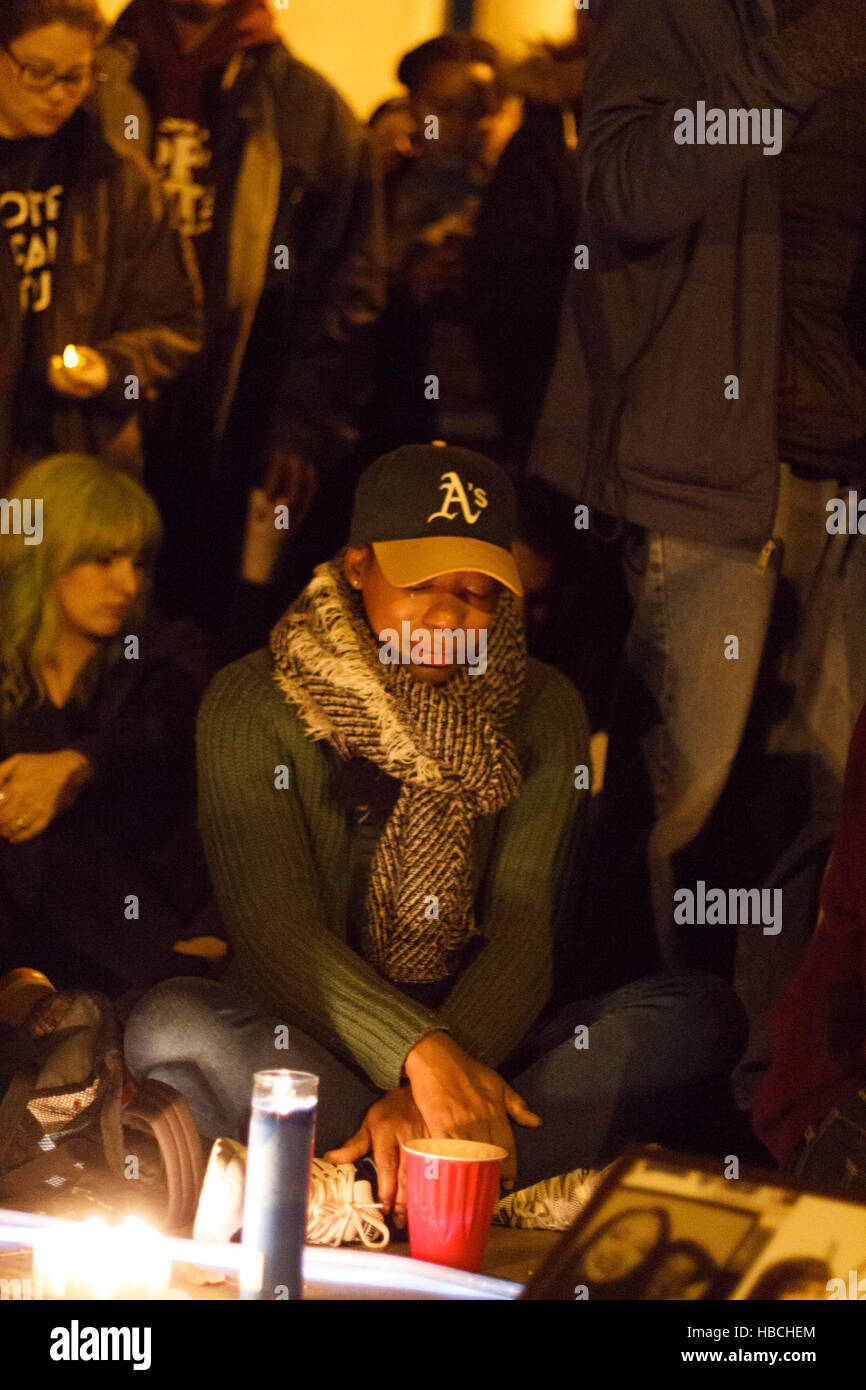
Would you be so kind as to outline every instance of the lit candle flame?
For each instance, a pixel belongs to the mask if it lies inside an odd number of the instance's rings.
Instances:
[[[73,368],[79,365],[81,358],[73,344],[65,347],[62,356],[63,365],[68,368]]]
[[[158,1233],[134,1217],[128,1216],[121,1227],[109,1227],[99,1218],[91,1218],[83,1226],[60,1226],[42,1231],[34,1238],[34,1274],[42,1280],[49,1298],[91,1298],[100,1299],[164,1297],[170,1281],[171,1255]]]

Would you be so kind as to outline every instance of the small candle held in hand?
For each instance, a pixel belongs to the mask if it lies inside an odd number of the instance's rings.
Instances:
[[[62,356],[63,365],[68,368],[74,368],[79,365],[81,358],[73,344],[65,346]]]

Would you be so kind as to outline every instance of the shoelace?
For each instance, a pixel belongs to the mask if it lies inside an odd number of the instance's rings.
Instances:
[[[532,1187],[518,1191],[499,1203],[499,1212],[495,1213],[494,1220],[497,1224],[510,1224],[509,1217],[516,1223],[529,1220],[541,1227],[543,1223],[552,1229],[565,1229],[571,1225],[577,1214],[588,1201],[600,1176],[592,1170],[586,1169],[556,1176]]]
[[[306,1237],[308,1244],[337,1246],[359,1240],[368,1248],[383,1247],[390,1241],[390,1233],[381,1212],[381,1203],[374,1203],[370,1182],[356,1180],[353,1164],[334,1165],[313,1157],[311,1170]]]

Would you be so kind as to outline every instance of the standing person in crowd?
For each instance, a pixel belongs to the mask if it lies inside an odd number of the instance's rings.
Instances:
[[[403,56],[396,75],[408,90],[408,105],[415,124],[414,147],[394,163],[385,181],[389,280],[387,309],[380,326],[379,387],[368,414],[365,448],[367,459],[407,441],[425,442],[441,434],[452,443],[491,445],[496,425],[486,396],[468,324],[468,257],[483,192],[501,148],[500,123],[505,94],[498,53],[493,44],[464,32],[440,34]]]
[[[205,698],[199,724],[200,821],[219,903],[236,953],[237,969],[223,981],[165,982],[138,1003],[126,1026],[126,1056],[134,1076],[165,1079],[184,1093],[203,1135],[244,1137],[253,1071],[278,1064],[313,1071],[320,1079],[316,1142],[335,1164],[353,1164],[371,1152],[378,1170],[379,1200],[402,1221],[406,1201],[400,1142],[425,1133],[500,1142],[509,1152],[505,1176],[526,1186],[568,1173],[567,1179],[510,1202],[505,1220],[558,1226],[573,1219],[585,1176],[571,1169],[599,1164],[631,1138],[686,1137],[704,1084],[714,1106],[743,1041],[742,1012],[727,984],[696,972],[646,979],[606,998],[573,1003],[538,1027],[555,985],[564,985],[557,950],[566,924],[563,876],[582,839],[588,794],[574,772],[588,763],[588,733],[580,697],[563,675],[526,656],[516,599],[521,587],[511,549],[516,523],[514,488],[496,463],[462,448],[409,445],[374,462],[359,481],[348,548],[317,573],[272,632],[271,645],[220,672]],[[274,1051],[281,1018],[289,1023],[289,1050]]]
[[[680,854],[696,839],[719,801],[744,731],[780,577],[797,602],[789,658],[795,707],[773,734],[772,752],[791,752],[806,781],[796,861],[824,838],[838,802],[845,752],[866,685],[866,578],[862,540],[828,534],[826,500],[862,478],[866,434],[866,361],[862,327],[866,296],[861,250],[866,208],[866,12],[859,0],[720,0],[713,4],[602,2],[593,9],[602,26],[586,72],[581,139],[584,265],[571,273],[558,355],[530,468],[630,534],[626,571],[635,604],[607,770],[607,822],[594,875],[595,912],[610,930],[651,928],[638,952],[641,966],[658,950],[666,964],[694,957],[695,945],[676,930],[674,891],[686,879]],[[739,923],[737,985],[755,1023],[755,1068],[762,1066],[761,1013],[792,967],[814,921],[812,900],[792,878],[784,890],[784,931],[768,936],[754,923]],[[693,855],[689,879],[707,877],[698,855]],[[632,889],[649,871],[646,899]],[[743,1073],[743,1102],[754,1078]]]
[[[753,1127],[784,1169],[806,1180],[836,1186],[853,1200],[866,1201],[866,854],[866,710],[864,706],[851,741],[839,826],[821,890],[821,909],[817,927],[798,972],[771,1017],[772,1063],[762,1082],[752,1112]]]
[[[132,0],[113,28],[111,48],[146,105],[138,143],[160,171],[178,225],[192,237],[203,276],[206,318],[205,346],[197,364],[162,402],[149,428],[147,477],[167,525],[166,555],[157,590],[165,607],[219,626],[234,587],[251,488],[288,503],[292,543],[306,516],[324,559],[338,543],[339,493],[345,491],[340,466],[354,443],[353,412],[364,387],[357,339],[385,299],[380,196],[366,139],[343,100],[323,77],[293,56],[279,36],[266,0]],[[272,594],[237,590],[253,604],[247,614],[242,603],[236,621],[273,621],[267,610]],[[107,121],[119,119],[119,89],[107,83],[102,93]]]
[[[114,995],[177,973],[186,956],[201,949],[199,938],[220,936],[195,825],[194,720],[212,668],[196,630],[146,612],[149,575],[162,531],[154,503],[133,479],[87,456],[57,455],[26,469],[8,501],[25,519],[21,533],[0,536],[0,972],[22,965],[40,968],[59,986],[97,988]]]
[[[416,138],[418,133],[407,97],[396,97],[382,102],[371,114],[368,121],[371,141],[384,176],[386,176],[398,167],[403,159],[417,154]]]
[[[574,266],[580,203],[578,149],[582,91],[588,54],[598,28],[588,11],[575,9],[575,36],[564,44],[544,44],[509,72],[509,84],[524,100],[522,124],[506,146],[484,193],[471,255],[471,315],[473,334],[499,424],[499,457],[518,479],[520,540],[516,556],[525,588],[536,595],[527,612],[529,645],[534,654],[561,667],[582,692],[593,730],[607,728],[611,690],[630,613],[617,551],[587,530],[576,535],[566,499],[539,478],[525,478],[526,465],[556,353],[557,333],[567,279]]]
[[[0,11],[0,341],[0,496],[24,467],[57,448],[96,451],[117,467],[140,473],[142,465],[137,405],[182,370],[201,345],[201,324],[198,282],[190,249],[170,226],[156,179],[140,156],[132,153],[119,124],[103,136],[93,103],[99,44],[106,28],[96,0],[6,0]],[[128,88],[121,103],[128,112],[133,95]]]
[[[525,468],[556,354],[557,331],[568,274],[574,262],[575,231],[581,211],[577,151],[583,86],[588,52],[597,27],[587,11],[576,9],[576,35],[566,43],[542,45],[508,72],[509,87],[524,100],[522,123],[503,150],[483,195],[471,254],[473,294],[470,310],[473,331],[499,421],[502,461],[518,469]]]

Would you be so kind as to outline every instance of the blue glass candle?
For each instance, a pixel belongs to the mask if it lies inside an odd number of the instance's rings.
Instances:
[[[240,1298],[262,1300],[298,1299],[302,1298],[302,1254],[306,1227],[309,1180],[314,1141],[318,1078],[313,1074],[276,1069],[255,1073],[248,1144],[242,1241],[246,1255],[240,1281]]]

